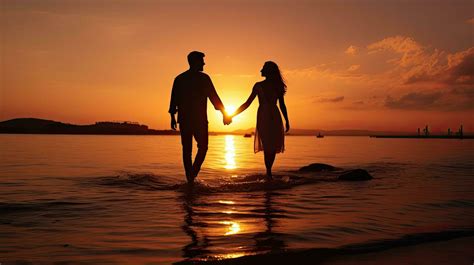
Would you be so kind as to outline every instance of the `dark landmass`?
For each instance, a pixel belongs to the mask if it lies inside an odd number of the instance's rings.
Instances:
[[[0,122],[0,133],[7,134],[87,134],[110,135],[179,135],[179,131],[167,130],[160,130],[150,129],[147,125],[143,125],[135,122],[98,122],[88,125],[78,125],[49,120],[34,118],[18,118]],[[426,138],[428,137],[413,137],[412,133],[404,132],[377,131],[348,129],[344,130],[299,129],[291,129],[287,136],[315,136],[319,134],[323,136],[369,136],[381,138]],[[254,134],[255,128],[251,128],[243,130],[238,130],[227,132],[209,132],[210,135],[237,135]],[[428,138],[452,138],[457,139],[453,136],[439,135],[432,134]],[[468,135],[464,134],[463,138],[472,139],[474,135],[470,134]]]
[[[95,124],[87,125],[77,125],[48,120],[32,118],[19,118],[0,122],[0,133],[17,134],[84,134],[107,135],[176,135],[180,132],[169,130],[158,130],[150,129],[145,125],[141,125],[137,123],[125,122],[96,122]]]

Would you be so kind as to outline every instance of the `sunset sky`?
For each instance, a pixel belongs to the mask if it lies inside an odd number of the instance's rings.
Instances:
[[[186,56],[192,49],[206,53],[204,71],[209,74],[224,104],[236,108],[247,99],[255,82],[262,80],[260,69],[265,61],[272,60],[279,64],[288,85],[286,100],[292,128],[311,129],[358,129],[412,131],[427,124],[434,130],[457,129],[462,122],[467,131],[474,131],[474,1],[268,1],[99,1],[2,1],[0,23],[1,41],[0,120],[23,117],[35,117],[80,124],[108,120],[135,121],[157,129],[169,129],[168,109],[171,87],[174,77],[188,68]],[[210,131],[226,131],[254,127],[258,100],[229,126],[222,125],[221,114],[208,105]]]

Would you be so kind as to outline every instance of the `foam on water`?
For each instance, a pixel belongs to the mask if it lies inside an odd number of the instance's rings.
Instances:
[[[197,179],[194,184],[189,184],[183,181],[179,182],[172,178],[151,173],[132,173],[128,172],[119,174],[115,176],[108,176],[89,178],[81,181],[83,184],[130,189],[147,190],[177,190],[187,192],[245,192],[289,189],[298,186],[312,184],[319,182],[337,181],[337,174],[333,173],[327,173],[323,174],[317,173],[300,173],[300,175],[296,175],[292,172],[275,174],[272,180],[268,180],[266,176],[261,174],[237,175],[230,177],[217,177],[211,182]]]

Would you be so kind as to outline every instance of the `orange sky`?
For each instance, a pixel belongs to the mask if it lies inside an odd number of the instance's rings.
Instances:
[[[172,81],[176,75],[187,69],[186,55],[193,50],[206,52],[205,72],[210,75],[224,104],[236,107],[246,100],[254,83],[261,79],[259,70],[267,59],[279,63],[288,84],[287,105],[292,128],[411,130],[429,124],[433,130],[444,130],[448,127],[457,128],[462,122],[468,131],[474,131],[474,7],[473,1],[184,1],[7,1],[3,0],[0,21],[1,39],[0,120],[21,117],[35,117],[82,124],[105,120],[125,120],[136,121],[158,129],[169,128],[168,105]],[[222,126],[221,115],[209,106],[210,129],[216,132],[254,127],[257,106],[256,102],[229,126]]]

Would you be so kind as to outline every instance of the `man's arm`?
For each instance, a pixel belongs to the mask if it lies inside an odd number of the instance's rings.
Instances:
[[[223,116],[223,121],[224,125],[228,125],[232,122],[232,118],[225,112],[225,108],[215,89],[215,88],[210,78],[207,75],[208,81],[208,96],[211,102],[216,110],[220,110]]]
[[[178,111],[177,102],[177,89],[178,91],[177,84],[177,80],[175,79],[173,83],[172,91],[171,95],[169,111],[171,117],[171,121],[170,125],[172,130],[176,130],[177,124],[175,117],[176,112]]]
[[[225,113],[225,108],[215,89],[215,88],[210,78],[207,75],[208,83],[208,96],[211,102],[216,110],[220,110],[224,115]]]

